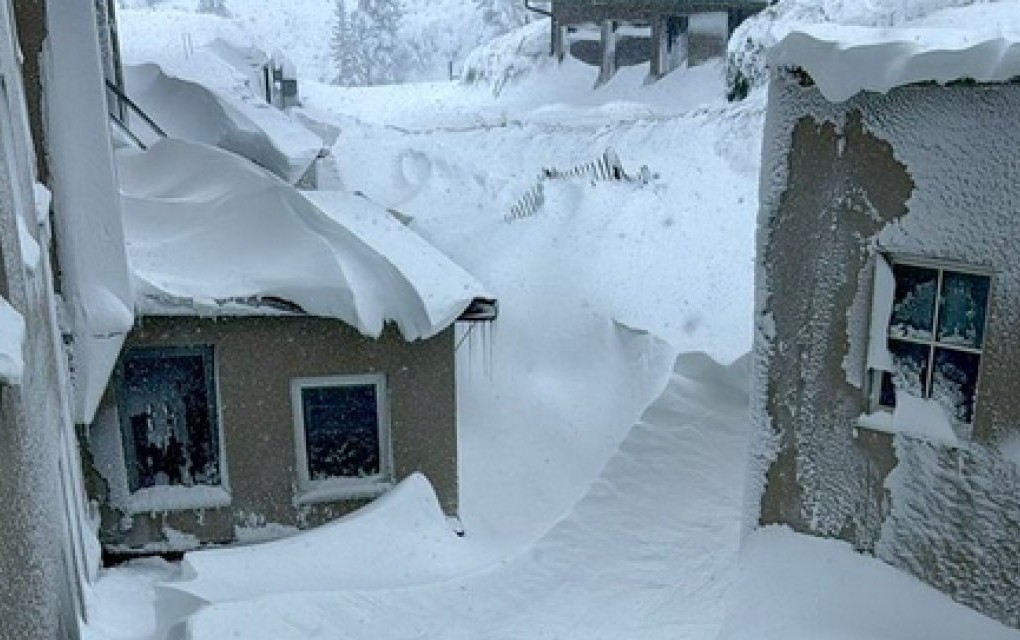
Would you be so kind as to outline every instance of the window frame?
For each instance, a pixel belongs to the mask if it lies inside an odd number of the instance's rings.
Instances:
[[[391,429],[389,392],[385,373],[367,373],[363,374],[345,374],[292,378],[290,386],[294,433],[297,492],[295,503],[301,504],[376,497],[385,492],[394,485],[394,468]],[[377,424],[379,447],[379,473],[373,476],[357,477],[334,477],[317,480],[311,477],[307,452],[307,439],[303,406],[302,391],[308,389],[362,386],[370,384],[375,386]]]
[[[120,506],[127,514],[145,513],[157,511],[175,511],[227,507],[232,501],[230,490],[219,379],[215,345],[211,344],[176,345],[143,344],[126,347],[117,364],[117,424],[120,434],[124,468],[124,485],[127,492],[126,498]],[[137,455],[133,434],[127,421],[125,364],[131,355],[140,352],[153,352],[153,358],[161,358],[200,355],[203,360],[203,370],[206,378],[207,410],[217,439],[216,446],[219,480],[218,484],[173,484],[131,489],[130,476],[130,465],[134,465]]]
[[[969,431],[973,429],[978,411],[978,394],[982,379],[995,287],[996,271],[992,268],[946,259],[940,259],[893,252],[878,252],[875,260],[884,260],[891,269],[898,265],[933,270],[937,272],[936,294],[932,321],[932,334],[930,340],[891,335],[888,323],[883,332],[887,349],[889,340],[897,340],[901,342],[922,346],[928,349],[925,389],[930,390],[934,374],[934,364],[937,348],[971,354],[978,357],[977,375],[974,384],[974,393],[970,422],[958,422],[961,426]],[[939,321],[941,311],[942,287],[945,272],[983,277],[988,279],[988,289],[980,348],[941,343],[938,338]],[[894,408],[880,403],[884,370],[868,367],[867,372],[866,407],[868,414],[893,414]],[[870,421],[866,421],[859,426],[869,426]],[[959,421],[951,420],[954,425]],[[891,323],[891,317],[885,321]],[[873,278],[872,287],[876,286]]]

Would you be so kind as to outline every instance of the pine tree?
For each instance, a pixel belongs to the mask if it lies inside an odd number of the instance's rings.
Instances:
[[[486,39],[491,39],[509,32],[527,23],[531,16],[520,0],[473,0],[486,30]]]
[[[335,84],[350,86],[358,86],[368,84],[367,70],[363,53],[359,39],[355,33],[355,22],[362,20],[356,15],[348,15],[344,0],[336,0],[336,22],[334,26],[330,44],[333,60],[337,70]]]
[[[398,82],[404,78],[409,62],[408,48],[400,37],[399,31],[404,9],[402,0],[358,0],[358,10],[352,15],[351,28],[353,37],[359,42],[365,64],[367,79],[366,84],[385,84]]]

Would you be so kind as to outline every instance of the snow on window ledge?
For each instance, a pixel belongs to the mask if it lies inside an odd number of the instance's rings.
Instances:
[[[228,507],[231,503],[231,495],[225,488],[216,486],[156,486],[141,489],[125,497],[115,505],[129,514],[135,514],[168,511],[210,509]]]
[[[934,443],[957,447],[964,446],[966,439],[956,432],[941,404],[935,400],[918,398],[907,393],[897,392],[897,407],[892,412],[881,410],[863,414],[857,419],[855,427],[892,434],[900,434]]]
[[[294,499],[295,506],[337,501],[369,499],[377,498],[390,490],[395,485],[392,481],[380,478],[338,478],[329,480],[318,481],[305,488],[301,489]]]

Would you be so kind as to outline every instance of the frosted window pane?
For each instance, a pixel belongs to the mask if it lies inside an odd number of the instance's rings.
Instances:
[[[142,488],[167,485],[220,485],[220,468],[218,438],[210,372],[212,353],[210,348],[164,349],[133,349],[124,357],[120,407],[130,490],[134,491]]]
[[[948,272],[944,272],[940,304],[940,317],[938,333],[938,340],[943,343],[980,349],[982,344],[989,288],[989,278],[985,276]]]
[[[968,423],[972,422],[975,393],[981,356],[949,349],[936,348],[932,385],[931,397],[937,400],[949,411],[949,415],[959,422]]]
[[[373,476],[381,474],[380,453],[379,420],[377,398],[377,387],[373,384],[353,385],[311,388],[303,388],[301,392],[309,477],[313,480],[322,480],[330,478],[355,478]]]
[[[897,264],[893,268],[896,284],[892,315],[890,320],[889,335],[896,337],[907,337],[917,339],[932,339],[938,278],[937,270],[913,266]]]
[[[918,397],[925,397],[928,363],[930,348],[925,345],[920,345],[908,342],[889,339],[889,350],[893,357],[896,369],[893,373],[885,372],[882,377],[882,382],[879,401],[880,405],[888,407],[896,407],[895,398],[896,388]]]

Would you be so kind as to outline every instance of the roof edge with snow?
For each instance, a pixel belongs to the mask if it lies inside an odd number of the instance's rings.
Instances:
[[[771,68],[798,68],[808,74],[825,98],[832,102],[842,102],[864,91],[884,93],[901,86],[931,82],[945,84],[960,81],[973,81],[981,83],[1007,83],[1020,77],[1020,32],[997,30],[979,33],[958,29],[936,28],[888,28],[858,27],[825,24],[796,27],[769,51],[768,63]]]

